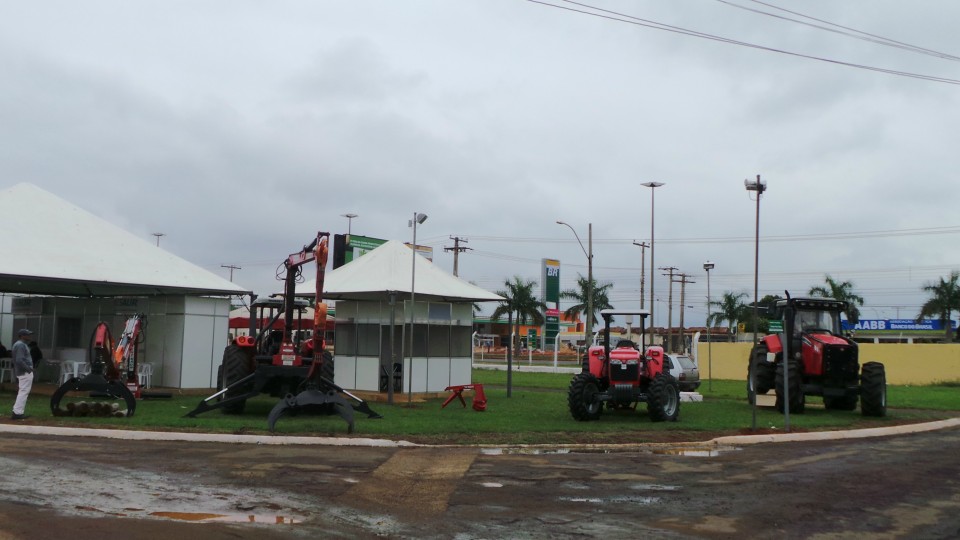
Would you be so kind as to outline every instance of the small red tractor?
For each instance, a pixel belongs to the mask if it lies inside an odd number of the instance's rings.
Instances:
[[[326,325],[327,307],[322,300],[323,284],[328,253],[329,232],[318,232],[316,238],[299,252],[289,255],[283,263],[286,273],[282,300],[268,299],[251,302],[251,332],[249,336],[240,336],[225,348],[218,376],[218,391],[200,402],[196,408],[184,416],[191,417],[220,407],[225,413],[243,413],[247,399],[263,393],[282,398],[268,415],[268,428],[272,432],[278,419],[284,415],[305,412],[340,415],[347,423],[349,433],[354,429],[353,410],[367,414],[371,418],[382,418],[379,414],[371,410],[366,402],[335,384],[333,355],[324,350],[323,337]],[[316,261],[317,270],[312,337],[302,342],[299,332],[294,332],[294,316],[307,306],[305,301],[295,299],[295,289],[303,265]],[[262,314],[268,309],[273,315],[269,322],[262,324]],[[274,329],[275,323],[283,316],[283,330]],[[353,399],[352,407],[343,395]]]
[[[646,403],[649,417],[654,421],[676,421],[679,415],[680,395],[678,383],[668,370],[662,346],[651,346],[643,353],[630,341],[622,340],[612,349],[610,345],[610,325],[614,315],[639,315],[641,327],[640,335],[642,340],[645,318],[650,314],[644,310],[634,310],[630,311],[607,309],[600,311],[604,321],[602,344],[590,346],[584,360],[583,371],[574,376],[568,390],[568,404],[571,415],[578,421],[598,420],[606,403],[608,409],[618,410],[625,409],[635,410],[639,403]]]
[[[886,413],[886,382],[884,365],[878,362],[859,364],[857,343],[842,335],[840,316],[847,308],[847,303],[829,298],[791,298],[787,292],[787,299],[777,301],[772,313],[771,326],[776,332],[762,338],[751,351],[749,358],[747,392],[749,403],[754,403],[757,395],[775,389],[777,410],[784,412],[789,399],[789,413],[804,413],[806,395],[822,396],[825,409],[855,410],[859,399],[862,415],[883,417]],[[784,363],[784,348],[790,358]]]

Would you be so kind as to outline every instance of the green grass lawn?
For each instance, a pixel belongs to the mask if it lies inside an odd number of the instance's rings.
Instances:
[[[407,405],[407,394],[398,394],[394,405],[378,402],[369,404],[385,418],[372,420],[357,412],[355,435],[437,443],[480,443],[503,444],[647,442],[704,440],[718,435],[750,432],[753,420],[753,407],[746,402],[744,383],[739,381],[704,381],[699,390],[704,397],[704,402],[682,403],[679,422],[655,423],[648,418],[644,403],[635,411],[606,411],[597,422],[578,422],[571,417],[567,408],[566,390],[572,375],[545,373],[513,373],[511,397],[507,397],[506,373],[502,371],[475,370],[473,382],[484,384],[488,402],[486,412],[476,412],[470,407],[471,393],[465,392],[466,408],[456,401],[441,409],[443,397]],[[49,425],[230,433],[267,433],[266,417],[278,399],[263,395],[249,400],[244,415],[226,415],[219,411],[211,411],[194,418],[182,417],[200,402],[199,396],[176,396],[170,399],[151,399],[138,402],[136,414],[129,418],[55,418],[49,412],[49,396],[35,395],[30,398],[28,412],[33,418],[28,422]],[[806,413],[790,415],[792,431],[807,431],[874,427],[947,418],[960,411],[960,390],[950,386],[891,386],[888,390],[889,414],[883,418],[862,417],[858,411],[824,411],[818,398],[810,398]],[[300,415],[281,419],[277,424],[277,433],[286,435],[339,436],[346,434],[346,423],[337,416]],[[757,407],[757,429],[783,430],[785,417],[768,407]],[[0,396],[12,404],[13,394],[5,390]]]

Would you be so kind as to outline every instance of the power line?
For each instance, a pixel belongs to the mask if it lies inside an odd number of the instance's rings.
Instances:
[[[960,85],[960,80],[883,68],[811,55],[803,54],[742,41],[657,22],[602,8],[570,0],[558,0],[600,12],[598,13],[554,4],[540,0],[526,0],[529,2],[589,16],[670,32],[735,45],[801,58],[835,64],[875,72],[954,85]]]
[[[952,61],[960,61],[960,57],[934,50],[909,44],[827,21],[790,10],[758,0],[746,0],[751,2],[769,7],[793,15],[837,28],[842,30],[836,30],[763,11],[736,4],[727,0],[715,0],[721,3],[760,14],[804,25],[882,45],[898,48],[920,54],[924,54]]]

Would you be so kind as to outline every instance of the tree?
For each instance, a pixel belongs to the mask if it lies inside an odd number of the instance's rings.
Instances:
[[[729,292],[724,292],[720,300],[711,301],[712,310],[707,320],[707,326],[713,326],[723,321],[727,321],[729,330],[732,333],[733,328],[742,317],[747,307],[742,300],[748,296],[745,292],[736,293],[727,291]]]
[[[937,317],[944,326],[944,343],[950,342],[952,336],[951,315],[954,310],[960,310],[960,275],[960,271],[952,271],[947,279],[939,278],[939,283],[927,283],[921,289],[932,296],[924,303],[917,317],[917,321],[924,318]]]
[[[864,299],[853,292],[853,283],[849,281],[837,282],[829,275],[825,275],[825,281],[826,287],[822,286],[815,286],[810,288],[809,295],[817,297],[832,298],[841,301],[846,302],[848,307],[845,311],[848,321],[852,324],[856,324],[859,320],[860,313],[858,307],[864,305]]]
[[[505,280],[506,289],[501,290],[496,293],[504,298],[493,313],[491,318],[498,319],[504,315],[508,316],[511,335],[517,335],[520,324],[525,324],[528,318],[535,325],[542,325],[544,321],[543,312],[547,307],[545,303],[534,298],[533,291],[535,284],[534,280],[525,281],[517,275],[510,280]],[[516,353],[519,354],[519,339],[516,343]]]
[[[564,314],[570,319],[578,318],[582,313],[585,319],[588,308],[588,279],[578,274],[577,284],[578,290],[568,290],[560,292],[560,298],[565,299],[571,299],[578,302],[564,311]],[[592,326],[596,327],[598,320],[596,316],[597,312],[604,309],[609,309],[612,307],[609,302],[608,291],[612,286],[612,282],[598,286],[596,280],[593,280],[593,307],[594,313],[590,314]],[[590,336],[585,338],[589,340]]]

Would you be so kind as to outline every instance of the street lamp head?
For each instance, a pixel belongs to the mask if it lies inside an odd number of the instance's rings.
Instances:
[[[703,265],[704,270],[708,272],[714,268],[715,264],[710,261],[706,261]]]
[[[416,216],[416,220],[418,224],[423,224],[426,220],[428,216],[427,215],[422,213],[418,213]]]
[[[749,191],[755,191],[759,193],[763,193],[766,189],[766,182],[760,179],[760,175],[757,175],[756,180],[746,179],[744,181],[745,188]]]
[[[653,188],[660,187],[666,184],[663,184],[665,183],[650,181],[652,182],[647,182],[640,184],[643,186]]]
[[[345,213],[347,214],[342,214],[341,217],[346,217],[344,218],[352,219],[358,217],[358,214],[352,213]]]

